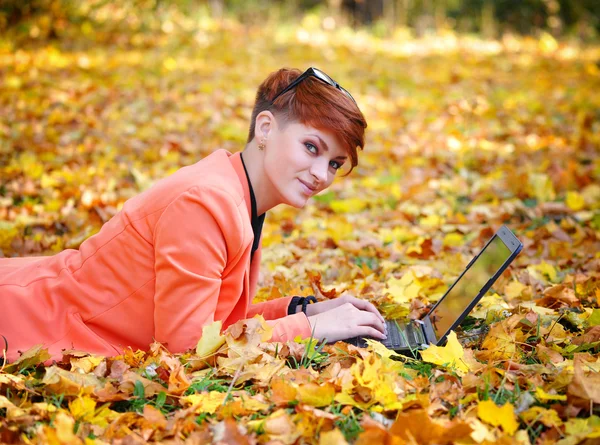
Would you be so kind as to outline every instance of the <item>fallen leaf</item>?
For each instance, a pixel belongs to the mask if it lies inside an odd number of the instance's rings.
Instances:
[[[576,354],[574,358],[574,370],[573,379],[566,390],[569,397],[574,399],[574,403],[580,404],[582,406],[587,407],[591,401],[596,404],[600,403],[600,373],[595,372],[585,373],[583,369],[584,362],[581,355]]]
[[[518,422],[516,421],[516,417],[513,405],[509,403],[499,406],[492,400],[479,401],[477,412],[478,417],[483,421],[494,426],[500,426],[503,430],[505,432],[510,435],[514,435],[518,428]]]
[[[399,413],[394,423],[390,428],[390,433],[406,441],[422,444],[449,444],[459,440],[464,439],[469,436],[472,430],[468,424],[460,420],[456,419],[450,422],[439,422],[431,419],[425,410],[410,410],[412,411]]]
[[[226,341],[225,336],[221,335],[222,322],[218,320],[211,324],[203,327],[202,330],[202,335],[197,344],[196,349],[196,354],[200,357],[204,358],[211,355],[219,349]]]
[[[447,342],[445,346],[439,346],[431,345],[426,349],[421,352],[421,357],[423,361],[443,366],[456,371],[459,375],[463,375],[469,371],[469,366],[464,360],[464,349],[459,343],[455,332],[451,331],[447,338]]]

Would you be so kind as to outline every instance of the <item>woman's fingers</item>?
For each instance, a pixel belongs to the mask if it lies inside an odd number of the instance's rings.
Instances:
[[[349,310],[353,311],[356,315],[355,322],[357,326],[368,326],[373,328],[377,330],[383,334],[386,334],[386,329],[385,322],[377,315],[371,312],[364,310],[359,309],[350,303],[349,306],[350,306]]]
[[[386,338],[386,333],[385,324],[382,320],[379,315],[369,311],[359,309],[352,303],[348,302],[331,310],[319,313],[308,317],[311,327],[314,331],[315,337],[332,342],[349,338],[356,336],[368,336],[381,340]]]
[[[372,303],[369,302],[352,296],[350,302],[359,309],[370,312],[376,315],[381,321],[381,322],[385,323],[385,321],[383,317]]]
[[[384,340],[388,337],[386,335],[382,333],[378,330],[369,326],[361,326],[357,329],[357,333],[356,335],[364,337],[369,337],[382,340]]]

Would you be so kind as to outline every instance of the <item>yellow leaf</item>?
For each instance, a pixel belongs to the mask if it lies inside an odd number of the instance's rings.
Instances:
[[[19,231],[16,226],[12,223],[0,220],[0,249],[5,248],[9,248],[13,239],[18,235]]]
[[[246,426],[253,431],[262,431],[271,441],[279,443],[290,444],[294,443],[300,434],[294,422],[286,411],[281,409],[272,413],[271,415],[264,419],[247,421]]]
[[[487,295],[481,299],[479,303],[474,310],[471,311],[470,316],[475,318],[486,319],[489,314],[493,311],[497,312],[501,312],[510,308],[510,306],[506,303],[505,299],[497,295]]]
[[[340,430],[336,428],[332,430],[320,433],[319,445],[346,445],[349,443],[345,440],[344,436]]]
[[[528,286],[524,285],[518,281],[513,281],[506,285],[504,290],[505,294],[509,299],[513,299],[521,296],[521,294],[527,287]]]
[[[47,368],[41,383],[45,384],[45,391],[59,394],[72,395],[77,395],[82,392],[89,393],[104,386],[98,377],[92,374],[81,374],[78,372],[70,372],[57,367],[58,366],[52,366]]]
[[[70,363],[71,361],[71,371],[78,371],[84,373],[88,373],[94,369],[105,359],[101,356],[87,356],[80,358],[71,358]]]
[[[565,429],[566,434],[570,436],[591,437],[598,437],[597,435],[600,430],[600,426],[598,424],[599,418],[596,416],[592,416],[588,418],[570,418],[564,423]]]
[[[222,323],[220,319],[211,324],[203,327],[202,331],[202,335],[197,344],[196,350],[196,354],[201,357],[209,356],[219,349],[226,341],[225,336],[221,335]]]
[[[553,427],[560,428],[563,423],[558,414],[555,410],[551,409],[547,409],[539,406],[534,406],[520,413],[520,418],[524,421],[528,423],[538,421],[542,423],[548,427]]]
[[[494,436],[493,432],[489,430],[488,426],[483,423],[475,418],[470,418],[466,420],[472,429],[470,436],[476,443],[481,443],[487,440],[489,442],[494,442]]]
[[[481,354],[481,356],[485,356],[484,360],[501,360],[513,358],[516,352],[515,337],[517,332],[515,330],[508,332],[503,324],[497,322],[490,330],[486,336],[481,346],[486,354]]]
[[[4,396],[0,395],[0,409],[6,409],[6,418],[10,420],[15,418],[20,417],[26,414],[26,411],[18,407],[12,403],[9,399]]]
[[[297,389],[297,393],[299,401],[306,404],[317,407],[329,406],[333,401],[335,396],[335,389],[332,384],[319,385],[315,383],[306,383],[308,384],[300,385]]]
[[[69,403],[69,410],[75,419],[79,420],[88,421],[93,417],[95,411],[96,405],[96,401],[88,396],[82,396],[84,397],[79,397],[70,402]]]
[[[565,395],[550,394],[546,392],[540,387],[536,387],[536,397],[541,401],[556,400],[563,401],[567,400],[567,396]]]
[[[539,202],[543,202],[552,201],[556,198],[556,194],[552,182],[548,176],[544,174],[540,173],[533,173],[529,175],[529,184],[533,195]]]
[[[60,444],[79,444],[83,442],[76,436],[73,431],[74,431],[75,421],[63,411],[59,411],[54,419],[54,425],[56,436]]]
[[[448,247],[459,247],[463,245],[465,241],[464,240],[464,236],[458,233],[449,233],[445,235],[443,242],[443,246]]]
[[[355,233],[355,227],[350,223],[345,220],[345,218],[330,218],[326,224],[327,228],[326,233],[337,243],[345,239],[347,239]]]
[[[584,208],[585,204],[584,196],[575,191],[568,191],[566,198],[566,204],[571,210],[578,211]]]
[[[418,295],[421,289],[421,285],[418,281],[412,270],[407,272],[399,279],[392,277],[387,282],[387,292],[392,297],[394,302],[398,304],[408,303]]]
[[[245,397],[242,401],[242,406],[246,409],[252,411],[265,411],[269,409],[270,405],[271,404],[252,398],[245,399]]]
[[[492,400],[480,401],[478,407],[478,417],[483,421],[494,426],[500,426],[507,434],[512,435],[517,431],[518,427],[518,423],[517,423],[513,405],[508,402],[500,407],[495,404]]]
[[[540,38],[539,43],[539,47],[543,53],[550,53],[556,51],[559,47],[558,43],[554,37],[547,32],[543,32]]]
[[[204,412],[213,414],[223,403],[225,399],[227,394],[222,392],[214,391],[207,392],[209,393],[194,394],[184,397],[180,400],[184,403],[191,404],[195,409],[196,413],[200,413]]]
[[[556,282],[557,276],[557,272],[554,266],[550,264],[543,261],[540,264],[528,266],[527,271],[531,273],[536,278],[543,280],[543,276],[547,276],[551,282]]]
[[[431,345],[421,353],[422,360],[428,362],[447,367],[456,371],[459,375],[463,375],[469,371],[469,366],[464,360],[464,351],[458,340],[455,332],[451,331],[447,338],[447,344],[444,346],[439,346]]]
[[[351,198],[343,200],[334,200],[329,203],[333,211],[337,213],[357,213],[363,210],[366,206],[367,202],[361,199],[357,198]]]
[[[427,216],[420,219],[420,224],[421,226],[430,227],[437,227],[445,223],[445,222],[444,218],[438,215],[433,214]]]
[[[376,353],[382,357],[386,359],[393,357],[403,357],[403,356],[388,348],[384,346],[381,342],[374,340],[370,339],[366,339],[367,345]]]

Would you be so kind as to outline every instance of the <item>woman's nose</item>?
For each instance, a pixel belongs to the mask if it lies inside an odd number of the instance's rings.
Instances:
[[[319,159],[314,162],[312,166],[310,171],[312,175],[319,183],[319,184],[323,184],[327,180],[328,170],[328,166],[329,162],[325,159]]]

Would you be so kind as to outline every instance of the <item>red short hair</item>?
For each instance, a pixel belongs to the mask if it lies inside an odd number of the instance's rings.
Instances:
[[[298,122],[325,131],[330,131],[336,135],[345,147],[351,162],[352,169],[358,164],[358,148],[364,149],[364,135],[367,124],[363,114],[355,103],[341,91],[313,77],[306,78],[291,90],[278,97],[274,104],[270,100],[303,73],[297,69],[282,68],[270,74],[258,88],[252,114],[251,122],[247,143],[254,139],[256,117],[261,111],[269,110],[278,118],[282,118],[284,127],[288,122]]]

